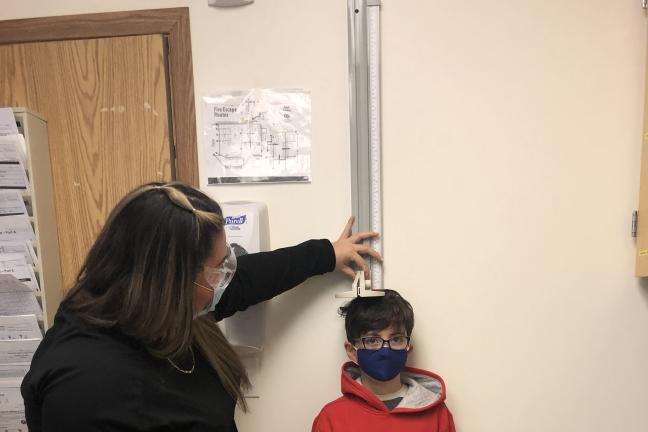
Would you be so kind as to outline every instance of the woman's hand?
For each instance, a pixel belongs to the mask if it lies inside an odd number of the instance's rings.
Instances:
[[[346,274],[352,278],[355,278],[355,273],[350,264],[355,263],[364,271],[366,276],[369,277],[369,267],[361,255],[368,255],[382,262],[383,258],[379,253],[370,247],[361,243],[365,240],[379,236],[378,232],[361,232],[352,235],[352,227],[356,217],[351,216],[346,225],[338,240],[332,243],[334,248],[336,259],[336,269]]]

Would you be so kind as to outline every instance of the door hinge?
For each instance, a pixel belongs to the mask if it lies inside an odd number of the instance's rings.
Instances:
[[[637,237],[638,217],[638,211],[634,210],[632,214],[632,218],[631,233],[632,237],[635,238]]]
[[[644,10],[648,9],[648,0],[642,0],[642,7]]]

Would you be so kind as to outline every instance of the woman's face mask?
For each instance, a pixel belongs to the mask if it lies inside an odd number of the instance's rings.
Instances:
[[[233,277],[237,267],[237,259],[230,245],[226,243],[226,254],[224,259],[218,267],[214,267],[204,266],[203,271],[203,275],[209,286],[195,282],[193,283],[201,289],[207,290],[212,292],[212,300],[204,309],[196,314],[197,318],[215,310],[215,308]]]

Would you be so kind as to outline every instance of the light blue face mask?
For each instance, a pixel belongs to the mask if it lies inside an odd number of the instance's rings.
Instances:
[[[233,277],[237,267],[237,260],[232,248],[227,243],[226,248],[226,256],[222,263],[217,267],[204,266],[203,273],[207,282],[209,287],[203,285],[196,282],[193,283],[201,288],[211,291],[213,294],[210,304],[204,309],[196,314],[195,317],[199,317],[214,311],[216,306],[221,299],[226,289]]]

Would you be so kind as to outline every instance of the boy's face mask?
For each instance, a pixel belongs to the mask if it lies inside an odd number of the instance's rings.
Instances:
[[[394,378],[404,369],[406,362],[408,353],[408,349],[394,350],[386,346],[377,350],[363,349],[356,348],[359,368],[372,378],[381,381],[388,381]]]

